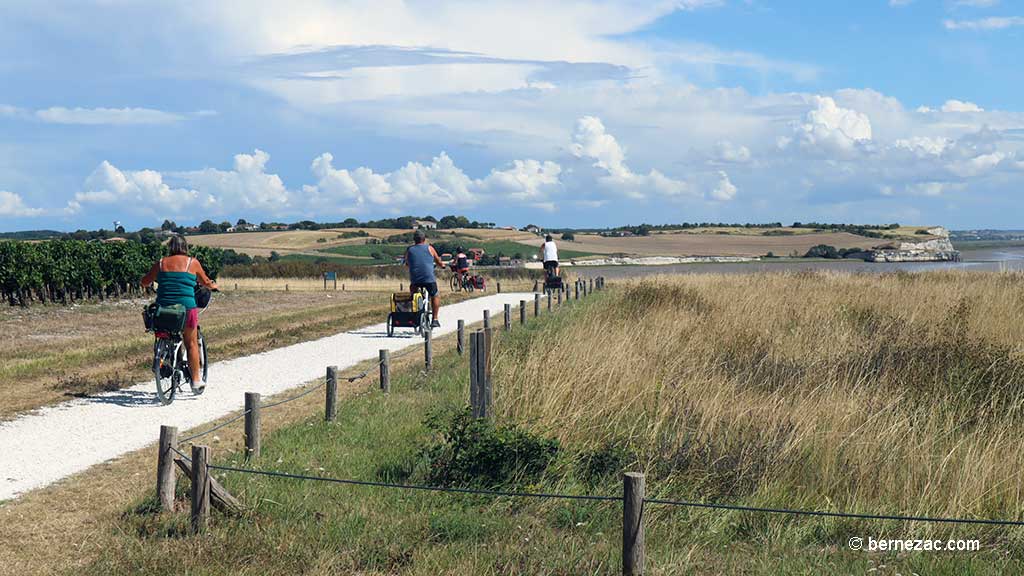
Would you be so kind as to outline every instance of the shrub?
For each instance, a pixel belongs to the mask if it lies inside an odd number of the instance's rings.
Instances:
[[[806,252],[803,257],[808,258],[818,258],[837,259],[841,258],[839,251],[835,247],[830,245],[821,244],[813,247]]]
[[[421,455],[428,464],[427,481],[433,484],[445,486],[458,485],[475,485],[492,486],[536,479],[547,469],[558,453],[559,445],[557,440],[540,436],[513,426],[498,426],[488,419],[474,419],[467,408],[455,411],[444,411],[432,414],[424,424],[441,437],[439,442],[422,450]]]

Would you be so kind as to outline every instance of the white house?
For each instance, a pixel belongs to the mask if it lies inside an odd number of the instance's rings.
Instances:
[[[417,228],[427,229],[432,230],[437,228],[437,223],[429,220],[416,220],[416,224]]]

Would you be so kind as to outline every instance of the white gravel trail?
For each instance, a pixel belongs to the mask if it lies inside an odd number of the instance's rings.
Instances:
[[[149,445],[158,439],[160,425],[173,425],[183,432],[241,409],[245,392],[257,392],[267,397],[324,377],[326,366],[337,365],[341,375],[347,374],[344,369],[377,357],[380,349],[395,351],[422,344],[422,339],[414,336],[412,330],[398,329],[394,338],[386,338],[385,325],[381,323],[360,329],[232,360],[211,363],[207,392],[196,398],[186,390],[168,407],[156,404],[154,383],[150,381],[119,391],[63,403],[36,411],[0,425],[0,501],[11,499],[27,491],[43,487],[95,465]],[[501,326],[504,303],[512,303],[517,322],[519,300],[526,300],[532,307],[533,293],[503,293],[472,299],[443,307],[440,314],[443,326],[433,332],[438,337],[455,331],[459,318],[468,325],[482,321],[483,310],[490,310],[492,325]]]

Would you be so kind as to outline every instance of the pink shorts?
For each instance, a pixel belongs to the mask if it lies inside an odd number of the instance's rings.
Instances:
[[[194,329],[198,327],[199,323],[199,309],[197,308],[187,309],[187,313],[185,327],[189,329]]]

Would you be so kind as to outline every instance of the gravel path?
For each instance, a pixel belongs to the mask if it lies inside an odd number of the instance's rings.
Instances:
[[[422,344],[411,330],[399,329],[394,338],[387,338],[382,323],[360,329],[232,360],[211,363],[209,384],[203,396],[195,397],[185,391],[169,407],[156,404],[154,384],[150,381],[119,391],[51,406],[0,425],[0,501],[11,499],[27,491],[45,486],[95,465],[149,445],[158,439],[160,425],[175,425],[183,432],[241,409],[244,392],[258,392],[267,397],[324,377],[327,365],[338,365],[340,375],[348,375],[346,369],[364,361],[377,358],[380,348],[395,351]],[[504,303],[512,303],[517,320],[519,300],[527,300],[532,307],[533,293],[504,293],[477,298],[446,306],[441,311],[442,326],[433,332],[438,336],[455,332],[458,318],[465,320],[467,325],[481,321],[485,309],[490,311],[493,325],[501,326]]]

